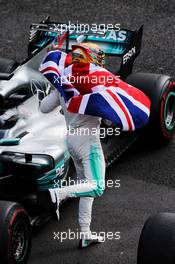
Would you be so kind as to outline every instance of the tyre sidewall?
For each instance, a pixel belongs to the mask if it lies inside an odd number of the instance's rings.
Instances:
[[[174,83],[171,77],[166,75],[155,74],[145,73],[135,73],[137,74],[132,74],[128,77],[127,82],[136,87],[146,94],[149,98],[151,101],[151,106],[150,117],[148,125],[144,128],[146,133],[145,134],[149,140],[157,145],[157,143],[160,145],[167,143],[171,140],[175,132],[175,125],[174,128],[170,131],[168,131],[165,125],[164,114],[164,110],[166,98],[169,93],[172,89],[174,89],[172,85]]]
[[[173,82],[171,81],[167,84],[169,85],[166,85],[162,91],[160,103],[160,127],[162,134],[165,139],[170,140],[173,136],[175,132],[175,127],[174,125],[173,129],[169,130],[166,128],[164,117],[164,110],[166,99],[168,95],[170,92],[175,90],[174,87]]]
[[[7,211],[5,213],[2,221],[0,221],[0,224],[2,232],[0,234],[0,254],[2,262],[2,263],[7,264],[22,264],[27,263],[31,248],[31,240],[30,225],[29,218],[25,210],[20,205],[16,204],[14,204],[9,210],[7,207]],[[14,228],[18,223],[23,223],[25,226],[27,234],[27,241],[25,241],[26,245],[26,248],[24,258],[20,261],[16,261],[13,259],[12,248],[12,239]]]

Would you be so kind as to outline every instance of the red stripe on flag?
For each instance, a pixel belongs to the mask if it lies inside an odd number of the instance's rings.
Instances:
[[[79,108],[82,100],[82,96],[74,96],[71,100],[70,98],[70,102],[67,109],[69,110],[67,111],[74,113],[78,113],[79,112]]]
[[[124,113],[127,120],[129,126],[129,130],[131,130],[132,132],[133,128],[130,117],[127,112],[125,108],[118,98],[112,91],[108,90],[106,90],[109,95],[110,93],[110,95],[115,101],[117,103]]]
[[[43,73],[47,71],[51,71],[55,72],[60,75],[58,70],[55,68],[51,66],[50,66],[40,71]]]
[[[67,54],[66,56],[65,63],[64,67],[66,68],[67,67],[70,65],[71,65],[72,61],[72,58],[70,54]]]
[[[119,86],[122,89],[137,101],[144,105],[145,106],[150,109],[150,104],[151,106],[150,100],[142,91],[135,87],[131,86],[128,86],[130,85],[126,83],[121,80]]]

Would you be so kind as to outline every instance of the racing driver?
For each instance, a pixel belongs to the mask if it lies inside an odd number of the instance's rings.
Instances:
[[[101,121],[100,117],[79,114],[68,112],[65,105],[63,97],[62,98],[56,89],[51,91],[51,93],[43,99],[40,105],[40,110],[44,113],[50,112],[61,103],[63,110],[68,130],[67,137],[67,144],[68,150],[73,160],[76,170],[78,181],[76,184],[60,188],[54,188],[49,190],[51,195],[52,202],[57,204],[57,215],[59,220],[59,205],[61,201],[69,197],[80,197],[79,204],[79,221],[81,238],[79,244],[80,248],[85,247],[93,243],[103,242],[104,240],[102,236],[98,236],[95,232],[91,232],[90,228],[92,209],[94,198],[102,195],[104,190],[105,166],[105,162],[103,153],[98,133],[93,136],[91,132],[94,128],[99,131]],[[93,63],[93,64],[102,66],[104,57],[104,54],[99,48],[96,53],[90,58],[84,53],[78,53],[77,49],[72,52],[72,65],[75,64],[79,65]],[[48,76],[47,72],[43,70],[47,62],[50,61],[49,56],[58,51],[50,51],[39,69],[53,84],[53,81]],[[66,69],[69,70],[69,67],[65,67],[64,71],[58,67],[60,72],[62,72],[62,76],[66,73]],[[69,58],[66,55],[65,65]],[[88,131],[85,135],[84,131]],[[88,48],[90,51],[90,46]]]
[[[79,206],[79,222],[81,235],[80,243],[80,247],[86,247],[92,243],[103,242],[104,238],[93,233],[90,228],[93,202],[94,198],[102,195],[105,187],[104,181],[105,179],[105,162],[99,136],[99,133],[93,133],[94,130],[99,131],[102,118],[106,117],[106,114],[111,114],[111,116],[116,118],[124,130],[133,130],[138,127],[144,126],[148,120],[150,105],[149,99],[139,90],[118,79],[114,78],[114,75],[104,68],[104,52],[95,44],[86,42],[72,46],[71,63],[68,63],[68,55],[58,50],[49,51],[40,67],[41,72],[53,85],[56,89],[51,91],[51,93],[42,100],[40,108],[43,113],[51,111],[60,104],[63,109],[68,130],[67,137],[67,144],[68,150],[74,162],[78,179],[78,183],[60,188],[55,188],[49,189],[52,201],[57,206],[57,215],[59,220],[59,205],[61,201],[69,197],[80,197]],[[96,78],[96,83],[92,82],[92,77],[104,76],[104,78],[111,76],[112,83],[109,84],[107,80],[102,84]],[[107,87],[116,86],[121,96],[114,94],[112,88],[101,93],[105,85]],[[105,112],[105,116],[99,114],[100,106]],[[95,92],[95,97],[89,99],[92,92]],[[115,107],[108,108],[113,102]],[[70,98],[68,105],[64,102]],[[62,86],[60,83],[60,77],[62,77]],[[89,77],[82,80],[80,77]],[[61,89],[64,85],[64,91]],[[105,109],[111,109],[106,112]],[[117,79],[118,83],[114,83]],[[122,103],[126,101],[125,105]]]

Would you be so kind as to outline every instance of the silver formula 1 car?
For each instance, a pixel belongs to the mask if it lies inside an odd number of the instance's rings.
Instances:
[[[43,191],[54,186],[59,186],[60,182],[71,175],[72,169],[72,162],[66,147],[65,134],[60,132],[66,131],[66,124],[60,106],[49,114],[42,114],[39,109],[39,103],[51,88],[51,84],[42,76],[38,70],[40,64],[56,36],[60,34],[61,23],[51,22],[48,18],[40,23],[31,25],[28,50],[29,56],[24,62],[18,63],[12,60],[0,58],[0,212],[0,256],[2,263],[22,264],[26,263],[30,252],[31,242],[30,228],[31,224],[38,225],[48,219],[52,210],[48,197],[43,195]],[[142,90],[148,95],[151,101],[151,114],[149,124],[143,129],[133,132],[123,132],[118,136],[103,134],[101,139],[107,166],[114,162],[128,147],[134,143],[138,136],[142,136],[149,141],[157,142],[160,144],[169,142],[173,137],[175,130],[175,83],[170,76],[146,73],[132,73],[133,64],[135,59],[140,54],[143,26],[138,30],[134,31],[114,28],[110,31],[82,32],[74,30],[67,30],[65,41],[61,48],[68,53],[72,45],[80,38],[97,43],[105,51],[107,58],[106,68],[112,64],[112,71],[121,76],[122,79]],[[114,126],[104,119],[102,123],[102,131],[109,127]]]

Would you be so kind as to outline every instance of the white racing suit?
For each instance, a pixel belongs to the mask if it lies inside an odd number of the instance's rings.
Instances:
[[[47,110],[52,109],[59,104],[59,92],[62,96],[60,101],[63,108],[68,129],[67,143],[69,151],[73,159],[79,179],[84,179],[87,183],[81,183],[63,188],[62,187],[59,191],[63,199],[67,197],[81,197],[80,201],[79,220],[82,231],[90,226],[93,198],[102,194],[104,189],[105,163],[103,154],[98,134],[90,132],[95,129],[98,130],[100,126],[101,117],[111,120],[114,124],[120,127],[125,131],[132,131],[145,125],[148,121],[150,110],[150,100],[143,92],[119,79],[119,78],[103,68],[90,63],[82,64],[80,63],[76,64],[66,65],[67,55],[57,49],[48,53],[41,65],[40,70],[44,76],[48,79],[57,90],[53,92],[41,102],[41,111],[45,112]],[[84,129],[87,129],[89,133],[84,135],[80,132]],[[62,86],[60,80],[62,76],[62,82]],[[65,95],[65,102],[63,98]],[[75,130],[78,130],[78,134]]]
[[[82,232],[88,232],[90,229],[92,206],[94,197],[101,196],[104,190],[105,182],[105,162],[103,153],[98,133],[92,133],[92,129],[98,131],[99,131],[101,120],[101,118],[86,115],[76,114],[68,112],[65,105],[64,100],[59,94],[58,90],[53,90],[48,96],[43,99],[41,103],[40,108],[42,112],[50,112],[57,106],[61,103],[63,109],[68,130],[67,137],[67,144],[68,150],[74,162],[78,179],[78,183],[68,186],[62,187],[60,190],[61,198],[64,199],[68,197],[80,197],[79,206],[79,224]]]

